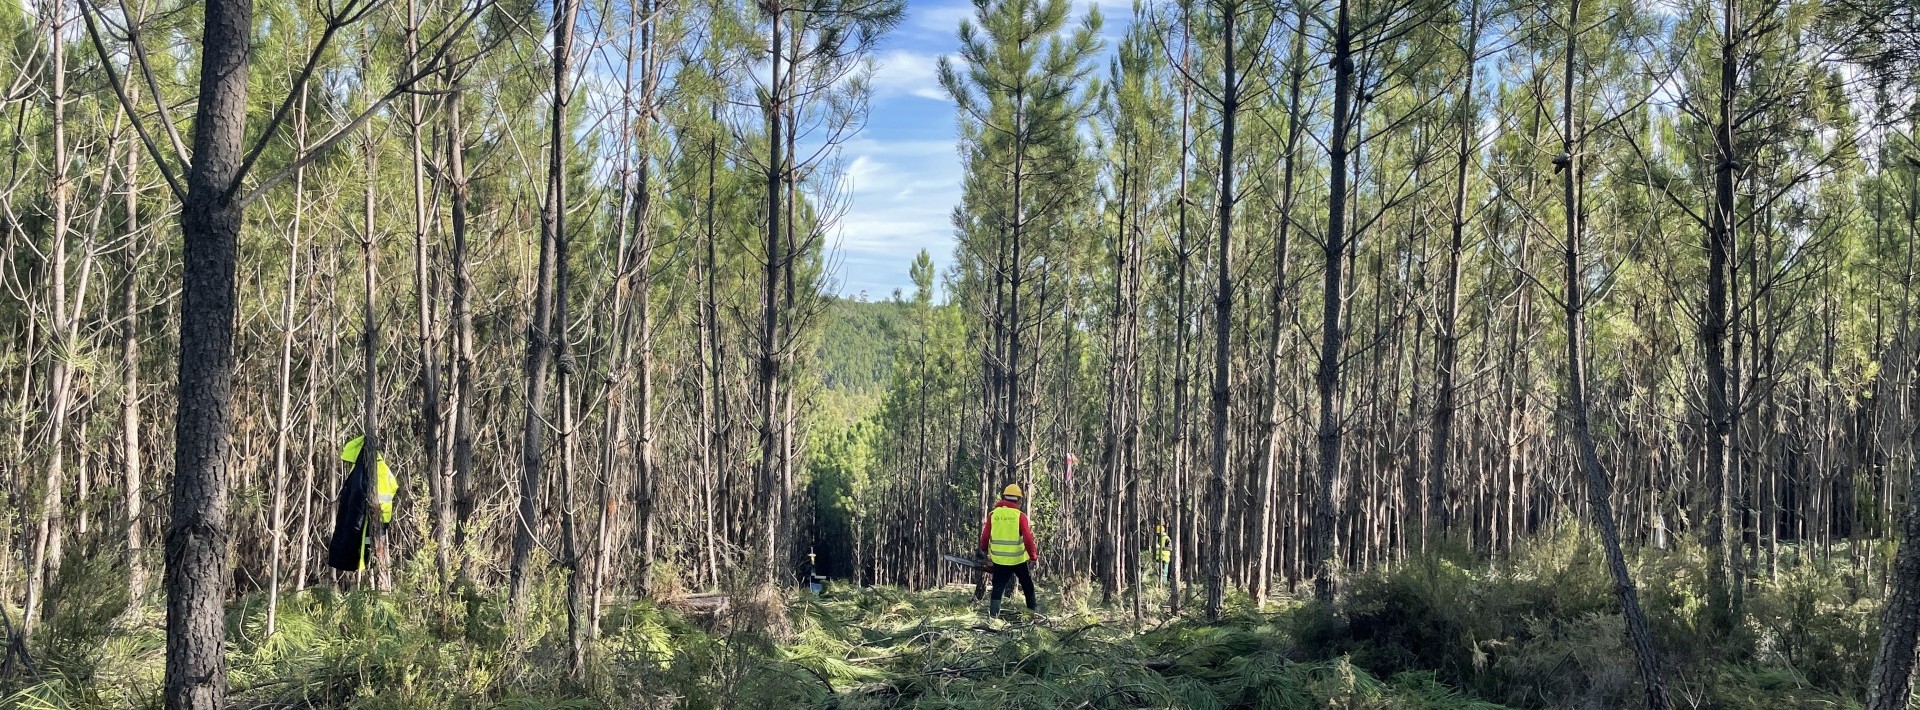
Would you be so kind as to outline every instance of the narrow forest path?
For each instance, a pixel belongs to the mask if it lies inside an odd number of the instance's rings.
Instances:
[[[1380,680],[1343,660],[1296,661],[1297,644],[1284,618],[1245,612],[1211,625],[1194,618],[1154,619],[1136,628],[1130,617],[1059,604],[1057,598],[1045,599],[1053,615],[1034,618],[1016,603],[996,621],[986,620],[968,591],[955,588],[918,593],[881,588],[833,594],[795,609],[800,627],[772,664],[785,670],[785,682],[755,686],[753,704],[764,707],[1009,709],[1114,708],[1269,708],[1277,710],[1340,708],[1498,708],[1502,706],[1472,700],[1418,672]]]

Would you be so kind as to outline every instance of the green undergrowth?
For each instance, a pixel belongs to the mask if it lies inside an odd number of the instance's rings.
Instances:
[[[503,592],[470,588],[442,589],[424,567],[399,570],[396,590],[379,594],[318,588],[282,597],[269,635],[265,595],[249,595],[231,607],[227,623],[232,707],[239,709],[845,708],[864,709],[1115,708],[1421,710],[1644,707],[1642,688],[1598,549],[1585,531],[1567,526],[1492,561],[1437,553],[1399,567],[1349,579],[1336,610],[1286,597],[1256,611],[1245,595],[1231,594],[1220,622],[1164,614],[1164,589],[1150,590],[1147,618],[1136,622],[1126,610],[1099,610],[1043,579],[1043,596],[1059,614],[1034,618],[1016,605],[999,620],[986,620],[968,590],[830,589],[825,597],[734,594],[727,614],[704,614],[675,601],[609,603],[580,673],[570,669],[562,576],[550,571],[530,584],[526,617],[510,622]],[[1633,565],[1676,705],[1691,708],[1859,708],[1875,638],[1877,584],[1849,562],[1797,561],[1755,581],[1745,598],[1743,621],[1730,634],[1711,631],[1702,600],[1704,559],[1698,548],[1640,553]],[[165,655],[160,606],[127,615],[124,593],[63,604],[33,638],[37,675],[6,677],[0,708],[157,709]],[[118,573],[109,562],[80,562],[66,566],[61,584],[108,589]]]
[[[1492,562],[1442,553],[1351,581],[1335,615],[1310,605],[1292,605],[1281,614],[1292,617],[1302,659],[1342,657],[1381,676],[1409,670],[1429,671],[1443,684],[1511,707],[1601,709],[1645,707],[1645,689],[1624,633],[1624,621],[1599,544],[1587,530],[1569,524],[1537,537],[1515,553]],[[1684,542],[1676,550],[1641,550],[1630,563],[1656,644],[1669,694],[1678,707],[1754,710],[1860,707],[1877,639],[1879,572],[1870,577],[1849,558],[1791,560],[1776,572],[1758,575],[1744,596],[1741,620],[1729,631],[1716,630],[1708,617],[1704,594],[1707,557],[1701,548]]]
[[[1294,661],[1289,630],[1275,618],[1243,612],[1216,625],[1185,618],[1134,628],[1129,618],[1082,612],[1041,619],[1010,611],[1008,621],[985,622],[965,590],[911,594],[876,589],[851,598],[804,603],[798,610],[806,618],[798,637],[757,670],[753,680],[766,690],[766,707],[915,708],[967,710],[991,708],[1268,708],[1276,710],[1339,708],[1391,710],[1494,709],[1499,705],[1477,701],[1439,683],[1430,672],[1408,671],[1381,678],[1340,658],[1310,662]]]

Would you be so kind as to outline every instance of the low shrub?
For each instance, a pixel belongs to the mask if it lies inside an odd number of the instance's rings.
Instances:
[[[1258,610],[1243,593],[1228,594],[1222,620],[1210,624],[1190,613],[1135,622],[1129,609],[1102,609],[1050,595],[1051,618],[1032,618],[1015,604],[1004,621],[988,621],[968,590],[837,589],[824,596],[780,594],[741,579],[723,613],[643,599],[607,605],[580,674],[569,667],[564,574],[542,564],[530,583],[525,616],[509,621],[504,593],[462,584],[445,589],[425,566],[397,570],[398,589],[384,593],[316,588],[281,597],[273,633],[266,632],[267,600],[255,594],[235,602],[228,617],[230,692],[236,707],[450,710],[454,708],[830,708],[859,709],[1141,708],[1294,710],[1631,709],[1645,706],[1641,684],[1603,559],[1590,533],[1572,525],[1559,527],[1491,562],[1442,548],[1390,569],[1354,577],[1334,607],[1285,598]],[[1878,588],[1849,565],[1798,559],[1750,585],[1739,630],[1716,636],[1702,622],[1703,551],[1683,541],[1671,551],[1642,551],[1631,560],[1674,698],[1684,708],[1858,708],[1875,639]],[[152,605],[126,613],[124,594],[64,603],[34,638],[40,673],[5,695],[4,707],[119,710],[156,708],[164,660],[163,615]],[[75,559],[58,583],[111,585],[117,571],[111,558]]]

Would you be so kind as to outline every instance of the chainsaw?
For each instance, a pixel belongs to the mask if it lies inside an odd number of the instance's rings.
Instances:
[[[954,555],[948,554],[942,556],[946,561],[962,567],[977,570],[983,570],[987,568],[987,562],[983,559],[971,559]]]

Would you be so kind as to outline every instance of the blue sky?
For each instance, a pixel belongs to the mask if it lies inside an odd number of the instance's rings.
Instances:
[[[839,294],[856,297],[864,289],[872,300],[888,298],[896,287],[910,293],[909,264],[922,248],[929,252],[942,273],[949,266],[954,240],[949,216],[960,199],[962,173],[955,142],[956,128],[954,106],[937,84],[938,57],[957,51],[957,25],[973,13],[969,0],[910,0],[905,21],[883,42],[877,55],[870,114],[865,130],[843,147],[849,193],[847,213],[841,218],[839,240],[832,255]],[[1103,31],[1111,40],[1124,31],[1132,8],[1129,0],[1075,0],[1080,12],[1098,2],[1105,20]]]

